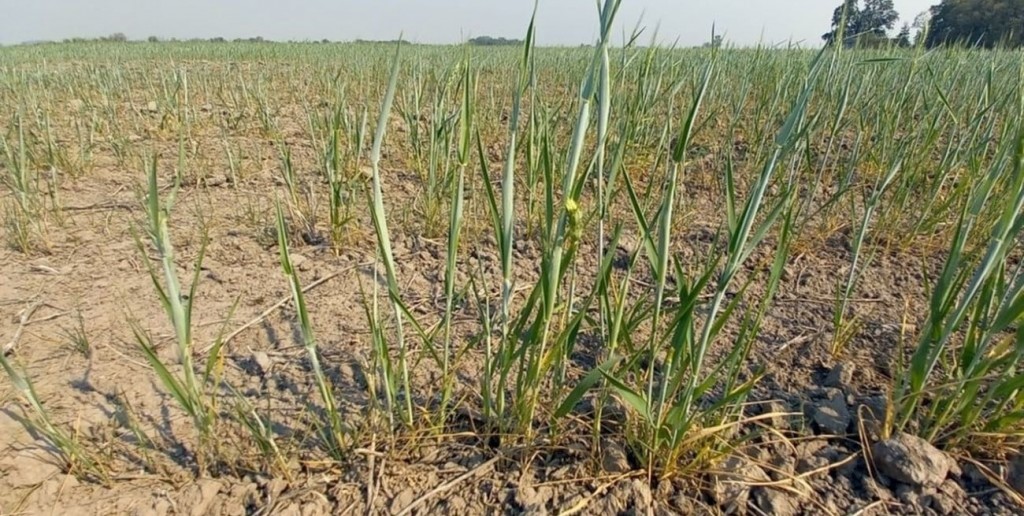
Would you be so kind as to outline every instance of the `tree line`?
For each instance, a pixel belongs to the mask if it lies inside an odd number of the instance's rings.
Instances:
[[[833,12],[831,30],[821,37],[828,44],[841,43],[848,46],[872,47],[893,45],[904,46],[920,44],[930,48],[945,45],[958,45],[988,48],[1019,48],[1024,46],[1024,0],[944,0],[917,16],[912,24],[904,23],[895,37],[889,37],[900,17],[891,0],[844,0]]]
[[[468,44],[479,46],[520,46],[524,44],[522,40],[488,36],[481,36],[469,39]],[[105,36],[90,38],[77,37],[64,39],[63,42],[68,43],[93,42],[127,42],[131,40],[123,33],[119,32]],[[223,37],[201,38],[192,38],[183,41],[196,42],[209,42],[214,43],[237,42],[262,43],[271,41],[260,36],[228,40]],[[356,39],[351,42],[358,44],[395,44],[398,40],[374,40]],[[156,36],[149,36],[146,41],[152,43],[163,41],[177,42],[182,41],[176,38],[162,39]],[[314,42],[325,43],[332,43],[333,41],[326,39]],[[409,42],[405,44],[414,44]]]
[[[960,45],[987,48],[1024,48],[1024,0],[944,0],[918,15],[912,23],[904,23],[894,37],[890,35],[901,18],[892,0],[843,0],[833,11],[831,29],[821,37],[828,44],[841,44],[853,47],[911,46],[920,44],[929,48],[946,45]],[[468,44],[479,46],[522,46],[522,40],[485,36],[470,38]],[[123,42],[129,39],[122,33],[116,33],[95,39],[71,38],[64,42],[99,41]],[[705,43],[704,47],[720,47],[724,42],[718,35],[710,42]],[[258,36],[249,38],[236,38],[234,42],[265,42],[264,38]],[[204,41],[227,42],[226,38],[216,37]],[[156,36],[149,36],[148,42],[160,41]],[[357,44],[371,41],[356,40]],[[199,38],[188,41],[203,41]]]

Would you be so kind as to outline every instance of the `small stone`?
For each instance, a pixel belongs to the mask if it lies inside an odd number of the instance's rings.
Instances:
[[[965,514],[964,509],[955,501],[946,495],[938,494],[931,497],[930,504],[931,508],[937,513],[944,516],[958,514]]]
[[[653,498],[649,483],[646,482],[640,479],[634,479],[632,483],[633,501],[633,506],[636,513],[641,514],[648,513],[648,509],[652,508],[653,502]]]
[[[959,483],[951,479],[947,479],[938,487],[938,492],[958,498],[966,498],[966,493]]]
[[[751,482],[765,482],[771,480],[761,468],[738,456],[729,456],[712,475],[711,482],[710,496],[726,514],[744,514],[749,499]]]
[[[272,361],[266,352],[257,351],[252,354],[252,359],[258,368],[260,374],[265,376],[269,374],[272,366]]]
[[[854,367],[850,364],[840,363],[831,370],[825,380],[824,385],[827,387],[845,389],[849,388],[852,384]]]
[[[614,474],[625,473],[633,469],[630,465],[626,451],[619,443],[609,439],[603,439],[601,444],[603,453],[602,465],[605,472]]]
[[[937,493],[931,496],[931,506],[933,510],[942,515],[964,514],[966,512],[965,508],[961,505],[961,501],[966,499],[966,493],[955,481],[947,479],[939,488]]]
[[[788,479],[792,479],[796,469],[796,460],[794,457],[787,455],[776,455],[770,459],[769,462],[773,468],[768,470],[769,475],[773,478],[773,480],[779,481]]]
[[[213,108],[212,104],[207,103],[202,105],[200,109],[204,112],[208,112],[212,110]]]
[[[517,488],[514,495],[517,504],[521,506],[524,514],[535,514],[533,515],[547,514],[545,507],[550,498],[550,491],[547,489],[536,489],[528,484]]]
[[[671,507],[677,510],[676,514],[697,514],[696,504],[691,494],[689,495],[682,491],[678,491],[668,500]]]
[[[796,467],[797,473],[802,475],[813,471],[817,471],[816,475],[823,475],[827,473],[825,469],[831,464],[826,458],[818,456],[810,456],[808,457],[803,457],[797,460]]]
[[[69,103],[70,110],[75,111],[80,111],[84,108],[85,104],[81,99],[72,99]]]
[[[914,486],[902,484],[897,487],[895,492],[897,497],[902,504],[915,508],[919,512],[922,508],[931,504],[932,497],[935,493],[934,489],[923,488],[919,486]]]
[[[773,450],[768,447],[757,446],[747,451],[748,458],[752,461],[759,464],[770,462],[774,456]]]
[[[874,463],[880,472],[897,481],[914,486],[937,487],[943,483],[949,471],[949,461],[945,454],[923,439],[909,434],[900,433],[887,440],[875,443],[872,449]]]
[[[798,513],[798,507],[797,502],[792,495],[778,490],[766,487],[761,487],[754,490],[754,500],[760,510],[765,514],[777,516],[792,516]]]
[[[149,101],[147,105],[147,110],[151,113],[155,113],[159,111],[158,105],[156,101]]]
[[[845,434],[850,424],[852,418],[846,403],[845,397],[840,391],[834,390],[827,399],[820,402],[813,407],[812,412],[812,421],[823,431],[831,434],[840,435]]]
[[[773,400],[765,403],[761,405],[762,415],[768,416],[767,422],[774,428],[780,430],[793,430],[801,425],[798,420],[800,414],[795,414],[789,406],[782,402]]]

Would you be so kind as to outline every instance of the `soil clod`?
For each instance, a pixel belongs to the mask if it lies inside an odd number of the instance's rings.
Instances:
[[[709,495],[725,514],[746,514],[751,490],[750,483],[765,482],[770,480],[768,476],[762,469],[745,458],[734,455],[725,460],[712,475]]]
[[[798,503],[793,494],[768,487],[759,487],[754,490],[754,498],[758,508],[766,514],[777,516],[793,516],[799,513]]]
[[[876,443],[872,448],[874,463],[880,472],[898,482],[916,487],[936,488],[944,482],[950,469],[949,460],[945,454],[923,439],[909,434],[900,433],[886,440]]]
[[[837,389],[829,389],[826,399],[816,404],[812,410],[812,417],[813,421],[821,431],[830,434],[841,435],[846,433],[852,419],[851,414],[847,405],[844,393]]]

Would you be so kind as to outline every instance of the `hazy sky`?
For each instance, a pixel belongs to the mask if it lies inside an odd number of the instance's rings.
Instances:
[[[259,36],[276,40],[311,40],[394,39],[403,31],[407,40],[429,43],[449,43],[480,35],[520,38],[525,31],[533,4],[531,0],[0,0],[0,43],[101,36],[121,31],[134,40],[154,35],[165,38],[220,37],[229,38]],[[840,0],[623,0],[618,25],[631,29],[640,20],[650,31],[658,26],[661,41],[693,45],[708,40],[713,22],[731,43],[742,44],[791,41],[817,46],[830,23],[831,13]],[[592,42],[595,36],[596,16],[595,0],[539,0],[538,35],[539,44],[575,44]],[[896,7],[906,22],[939,0],[895,0]]]

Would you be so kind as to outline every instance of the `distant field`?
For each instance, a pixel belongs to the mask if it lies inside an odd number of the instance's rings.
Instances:
[[[1021,232],[1024,227],[1024,70],[1020,53],[979,51],[624,48],[615,35],[591,48],[470,47],[369,44],[190,43],[81,43],[0,47],[0,343],[4,348],[0,398],[0,514],[237,514],[482,513],[1013,514],[1022,511],[1024,387],[1024,284]]]

